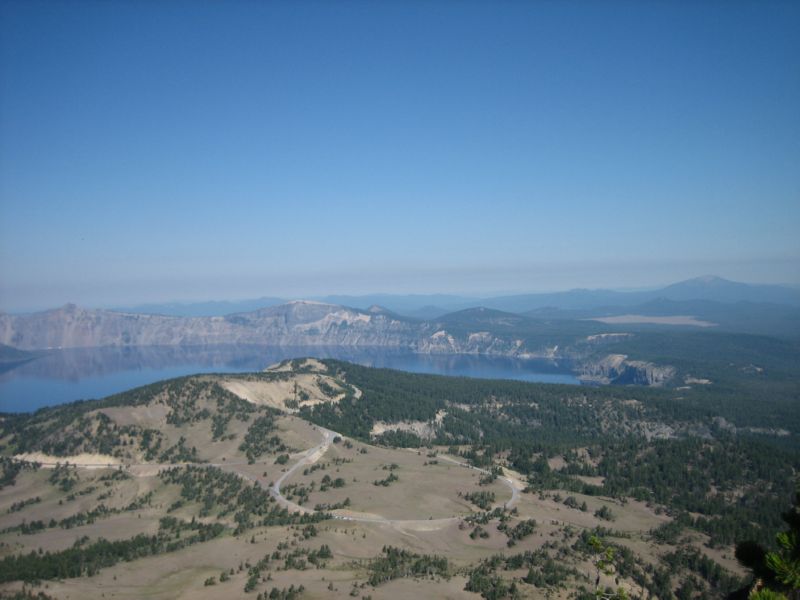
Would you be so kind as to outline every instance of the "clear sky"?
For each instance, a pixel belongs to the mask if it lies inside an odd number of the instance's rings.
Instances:
[[[374,292],[447,292],[480,293],[655,285],[708,273],[745,281],[800,283],[800,2],[610,2],[422,2],[181,2],[173,1],[0,2],[0,308],[40,308],[72,301],[91,306],[155,301]]]

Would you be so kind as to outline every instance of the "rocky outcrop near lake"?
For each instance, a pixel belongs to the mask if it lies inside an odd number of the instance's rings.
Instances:
[[[468,354],[520,358],[571,359],[584,382],[663,386],[675,375],[675,368],[630,359],[622,354],[603,354],[603,347],[628,339],[632,334],[603,332],[603,324],[570,321],[548,322],[488,309],[473,309],[451,314],[435,320],[423,321],[402,317],[379,307],[363,310],[311,301],[294,301],[250,312],[208,317],[185,317],[133,313],[81,308],[74,305],[27,315],[0,314],[0,343],[25,351],[54,349],[107,348],[171,348],[255,345],[306,348],[314,347],[377,348],[428,354]]]
[[[600,359],[582,361],[579,370],[579,376],[581,380],[588,383],[607,384],[629,384],[653,386],[661,386],[672,380],[676,373],[676,369],[668,365],[664,366],[645,361],[631,360],[624,354],[610,354]]]
[[[251,312],[218,317],[182,317],[128,313],[82,308],[72,305],[49,311],[24,315],[0,315],[0,342],[23,350],[115,346],[200,346],[224,344],[261,344],[307,346],[328,345],[359,346],[410,346],[417,338],[420,323],[348,308],[312,302],[299,301]]]

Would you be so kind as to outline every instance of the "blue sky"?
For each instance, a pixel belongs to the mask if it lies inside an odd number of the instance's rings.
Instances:
[[[746,281],[800,284],[800,2],[775,2],[47,2],[7,0],[0,5],[0,308],[51,307],[68,301],[97,305],[173,300],[379,292],[450,292],[481,293],[656,285],[708,273]]]

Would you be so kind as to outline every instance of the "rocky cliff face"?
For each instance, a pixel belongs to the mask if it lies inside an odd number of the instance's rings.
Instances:
[[[581,364],[579,374],[582,381],[603,384],[630,384],[654,386],[661,386],[671,380],[675,374],[674,366],[660,366],[650,362],[629,360],[627,356],[622,354],[611,354],[599,360],[586,361]]]
[[[513,335],[499,334],[494,334],[487,331],[479,331],[462,334],[454,334],[443,328],[439,328],[429,325],[422,331],[422,335],[413,345],[414,351],[425,354],[468,354],[498,356],[503,356],[524,359],[532,358],[543,359],[574,358],[575,354],[569,349],[561,349],[556,345],[551,344],[537,345]]]
[[[385,314],[377,314],[324,304],[300,301],[247,313],[218,317],[189,318],[83,309],[70,305],[54,310],[28,315],[0,315],[0,342],[22,349],[68,348],[112,346],[159,346],[237,344],[380,346],[394,347],[411,346],[416,338],[420,324],[394,318]]]
[[[587,337],[560,335],[561,343],[553,342],[553,333],[529,335],[522,333],[530,323],[524,317],[482,309],[461,312],[439,321],[419,321],[399,317],[376,306],[366,311],[309,301],[296,301],[251,312],[218,317],[181,317],[83,309],[72,305],[49,311],[27,315],[0,315],[0,343],[24,350],[107,347],[171,347],[237,345],[291,346],[300,347],[376,347],[430,354],[474,354],[528,358],[567,358],[580,360],[596,353],[598,345],[615,341],[631,334],[600,334]],[[601,383],[662,385],[674,376],[675,369],[629,359],[624,355],[608,355],[603,360],[583,361],[579,374],[584,380]]]
[[[196,346],[230,344],[252,344],[286,346],[341,346],[394,348],[433,354],[482,354],[523,357],[559,357],[558,347],[529,347],[510,325],[499,331],[474,330],[460,322],[457,333],[451,333],[443,323],[405,319],[375,307],[365,311],[311,301],[296,301],[282,305],[220,317],[179,317],[84,309],[71,305],[49,311],[27,315],[0,315],[0,342],[22,349],[152,346]],[[493,323],[478,321],[473,329],[479,329]]]

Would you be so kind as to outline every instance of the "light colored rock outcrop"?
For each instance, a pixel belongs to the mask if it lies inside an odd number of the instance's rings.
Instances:
[[[580,377],[582,381],[604,384],[633,384],[655,386],[662,386],[675,376],[676,370],[671,366],[660,366],[650,362],[631,360],[624,354],[610,354],[599,360],[587,361],[580,366]]]
[[[630,359],[625,355],[611,354],[600,360],[583,360],[600,345],[613,343],[629,337],[628,333],[599,334],[559,344],[543,334],[526,335],[530,322],[521,316],[484,309],[477,309],[455,313],[440,321],[419,321],[400,317],[378,307],[362,310],[310,301],[295,301],[286,304],[220,317],[182,317],[128,313],[80,308],[74,305],[27,315],[0,314],[0,343],[24,350],[107,347],[123,349],[157,347],[167,348],[260,345],[264,346],[382,348],[428,354],[470,354],[524,358],[569,359],[582,361],[578,370],[582,379],[589,382],[652,385],[663,385],[675,375],[675,368]]]
[[[0,342],[22,349],[38,349],[116,346],[196,346],[222,344],[259,344],[309,346],[331,345],[399,347],[412,345],[420,324],[393,318],[384,314],[376,314],[332,305],[301,301],[251,312],[218,317],[179,317],[137,314],[85,309],[70,305],[54,310],[28,315],[0,315]]]

